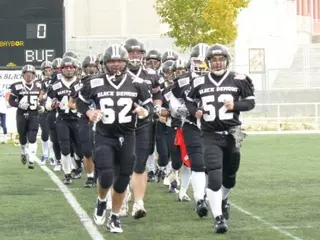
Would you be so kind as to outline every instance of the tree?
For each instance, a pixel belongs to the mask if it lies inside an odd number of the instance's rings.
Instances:
[[[232,44],[235,40],[237,36],[237,29],[236,20],[240,10],[248,6],[249,0],[156,0],[155,8],[163,23],[167,23],[171,29],[165,34],[168,36],[175,39],[175,43],[178,47],[185,49],[193,46],[200,42],[204,42],[210,44],[218,43],[225,44]]]

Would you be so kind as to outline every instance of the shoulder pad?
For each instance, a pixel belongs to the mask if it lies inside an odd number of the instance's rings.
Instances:
[[[53,84],[52,87],[52,88],[54,91],[60,88],[62,88],[62,84],[59,80],[59,82]]]
[[[94,78],[90,80],[90,86],[92,89],[97,87],[105,85],[104,84],[104,79],[102,78]]]
[[[134,77],[133,79],[133,83],[140,83],[140,84],[144,82],[144,80],[143,79],[138,77]]]
[[[205,77],[203,76],[202,76],[195,78],[193,81],[193,86],[194,88],[200,85],[204,84],[205,80]]]
[[[173,94],[172,91],[170,91],[164,94],[165,99],[169,102]]]
[[[83,85],[80,83],[79,83],[74,86],[74,90],[77,92],[81,89]]]
[[[15,84],[15,86],[14,86],[17,91],[22,89],[23,87],[22,83],[17,83],[19,84]]]
[[[42,83],[38,81],[37,83],[36,81],[36,85],[39,89],[40,88],[42,87]]]
[[[189,77],[186,77],[182,78],[177,80],[177,81],[180,88],[189,84]]]
[[[248,77],[244,74],[235,73],[234,79],[237,80],[246,80],[247,78]]]

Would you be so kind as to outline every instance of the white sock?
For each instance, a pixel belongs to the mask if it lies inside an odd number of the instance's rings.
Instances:
[[[106,202],[107,198],[103,199],[101,199],[98,195],[98,200],[101,202]],[[109,191],[110,193],[110,190]]]
[[[115,212],[110,211],[110,216],[114,215],[118,217],[119,217],[119,212],[117,213],[113,213]]]
[[[36,157],[37,143],[29,143],[29,162],[33,163],[34,162]]]
[[[55,155],[53,149],[53,144],[49,139],[49,158],[55,159]]]
[[[228,198],[229,194],[232,190],[232,188],[227,188],[222,185],[222,199],[224,200]]]
[[[3,142],[5,142],[6,144],[7,140],[7,134],[4,134],[3,137]]]
[[[28,154],[27,153],[27,148],[26,143],[25,145],[21,145],[21,153],[24,155]]]
[[[221,187],[218,191],[214,191],[208,188],[206,190],[207,195],[207,199],[209,202],[209,203],[212,213],[215,219],[218,216],[222,215],[222,192]]]
[[[112,199],[111,191],[112,193],[111,187],[107,193],[106,199],[109,201],[113,200]]]
[[[182,166],[183,170],[182,168],[181,179],[181,186],[180,191],[181,196],[184,196],[186,193],[190,183],[191,177],[191,169],[187,167],[184,165]]]
[[[69,154],[65,156],[63,155],[61,155],[61,162],[64,173],[65,174],[71,174],[72,167],[71,158],[70,154]]]
[[[149,155],[147,162],[147,165],[148,171],[152,171],[155,172],[155,163],[154,154],[150,154],[152,155]]]
[[[74,157],[71,157],[71,155],[69,153],[71,165],[71,169],[77,169],[77,165]]]
[[[87,177],[89,178],[93,178],[94,177],[94,173],[87,173]]]
[[[172,164],[171,161],[167,164],[166,169],[166,171],[165,171],[167,175],[172,171],[170,170],[174,170],[172,168]]]
[[[49,141],[42,141],[42,150],[43,156],[48,157],[49,145]]]
[[[191,176],[191,180],[194,196],[195,201],[203,200],[204,199],[206,184],[206,180],[205,173],[203,172],[196,172],[192,171]]]

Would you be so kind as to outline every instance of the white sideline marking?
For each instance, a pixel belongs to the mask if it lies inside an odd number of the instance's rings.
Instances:
[[[57,185],[69,204],[73,209],[78,216],[82,224],[85,228],[93,240],[105,240],[101,233],[98,230],[91,219],[86,212],[80,205],[76,199],[70,191],[54,173],[54,172],[44,165],[40,165],[40,161],[37,157],[36,162],[44,172],[46,172],[52,181]]]
[[[320,134],[320,131],[314,130],[307,130],[289,131],[246,131],[244,130],[243,132],[249,135],[282,135],[293,134],[291,135],[300,134]]]
[[[238,206],[233,203],[230,204],[239,211],[253,218],[262,223],[279,232],[282,234],[287,236],[291,238],[291,239],[298,240],[303,240],[300,238],[295,236],[288,232],[284,230],[285,229],[277,226],[276,226],[269,222],[265,220],[260,217],[253,214]]]

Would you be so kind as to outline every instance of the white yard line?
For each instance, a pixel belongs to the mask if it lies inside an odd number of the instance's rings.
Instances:
[[[249,212],[246,210],[238,206],[233,203],[231,203],[232,207],[245,214],[246,215],[251,217],[260,222],[281,233],[282,234],[287,236],[294,240],[301,240],[303,239],[296,236],[295,236],[283,229],[286,227],[284,227],[276,226],[269,222],[265,220],[261,217],[253,214],[254,213]]]
[[[54,172],[50,170],[47,166],[44,166],[40,165],[40,160],[38,159],[37,158],[36,162],[44,172],[46,172],[50,178],[58,187],[66,199],[69,204],[78,216],[82,224],[85,228],[93,240],[105,240],[103,236],[98,230],[91,219],[86,212],[81,206],[73,195],[70,191],[55,174]]]

